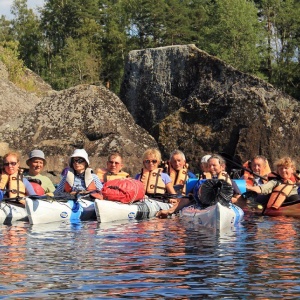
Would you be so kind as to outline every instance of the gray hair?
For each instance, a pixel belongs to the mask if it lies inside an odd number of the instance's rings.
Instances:
[[[184,159],[182,160],[186,160],[184,153],[180,150],[177,149],[175,150],[172,152],[171,151],[170,157],[170,161],[174,155],[182,155],[180,156]]]

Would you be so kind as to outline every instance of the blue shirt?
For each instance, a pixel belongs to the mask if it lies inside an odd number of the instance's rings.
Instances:
[[[75,174],[74,180],[74,184],[72,188],[72,191],[81,191],[86,190],[87,186],[86,188],[84,177],[84,173],[77,175]],[[65,183],[66,183],[67,174],[65,174],[57,187],[54,193],[55,194],[56,194],[64,192]],[[96,174],[92,174],[93,180],[96,186],[97,191],[101,191],[103,187],[103,186],[98,177]]]

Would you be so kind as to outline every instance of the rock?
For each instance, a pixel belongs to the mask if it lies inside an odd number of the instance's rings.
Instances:
[[[125,74],[120,96],[137,123],[154,136],[163,151],[164,156],[168,157],[169,153],[177,148],[181,149],[186,155],[191,166],[197,171],[201,156],[208,153],[226,153],[228,157],[235,156],[238,162],[243,162],[258,154],[265,155],[272,164],[277,158],[288,155],[296,159],[298,155],[300,134],[298,129],[300,124],[299,113],[299,103],[294,99],[278,90],[268,83],[253,76],[241,72],[192,45],[183,45],[133,51],[129,53],[128,60],[125,67]]]
[[[73,153],[75,148],[85,148],[89,155],[92,168],[105,167],[108,155],[114,151],[119,151],[125,157],[125,170],[134,175],[141,170],[141,156],[148,147],[157,147],[157,144],[152,136],[139,126],[135,124],[134,120],[122,102],[118,97],[103,86],[80,85],[69,89],[58,92],[53,92],[44,97],[41,102],[36,105],[34,109],[24,114],[21,120],[22,126],[16,127],[13,121],[8,123],[5,128],[0,131],[1,140],[8,143],[11,149],[19,149],[22,154],[21,164],[25,167],[28,153],[35,148],[43,150],[47,159],[46,171],[54,173],[59,180],[60,171],[64,168],[69,156]]]

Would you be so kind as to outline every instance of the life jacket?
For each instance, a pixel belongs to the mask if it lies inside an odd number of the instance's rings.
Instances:
[[[270,181],[272,179],[277,179],[282,181],[282,184],[280,184],[273,189],[269,199],[266,207],[269,208],[273,208],[278,209],[289,195],[293,189],[295,185],[296,181],[296,177],[293,175],[290,179],[283,181],[281,177],[278,174],[271,172],[268,177]]]
[[[168,173],[172,181],[173,185],[181,185],[183,186],[182,191],[182,195],[186,195],[186,182],[189,178],[188,173],[188,164],[185,165],[182,170],[176,171],[176,170],[172,168],[171,164],[169,164],[168,171]]]
[[[146,195],[148,195],[165,194],[166,190],[166,187],[164,182],[163,181],[161,175],[162,171],[161,167],[150,172],[146,169],[142,169],[142,171],[140,175],[140,180],[144,185]]]
[[[128,178],[129,176],[129,174],[123,171],[121,171],[116,174],[109,172],[105,169],[98,169],[96,174],[99,178],[101,182],[106,182],[110,180],[119,179]]]
[[[250,173],[250,172],[245,170],[243,175],[247,185],[252,186],[254,186],[255,182],[255,175]],[[261,177],[265,177],[265,179],[262,179],[263,183],[266,183],[268,180],[268,174],[272,173],[268,162],[266,159],[266,164],[265,169],[264,167],[261,171],[262,174]],[[248,161],[243,164],[243,166],[244,168],[251,169],[250,163],[252,162],[250,161]]]
[[[218,179],[223,180],[230,184],[232,184],[230,178],[230,177],[227,172],[223,171],[219,173],[217,178],[213,178],[210,172],[206,172],[205,177],[206,175],[206,179]]]
[[[28,182],[29,181],[33,188],[36,194],[40,196],[45,195],[45,190],[43,189],[41,181],[39,179],[27,177]]]
[[[20,197],[24,197],[26,194],[26,189],[24,184],[22,180],[22,176],[21,175],[17,173],[10,175],[3,173],[2,175],[1,173],[0,188],[1,189],[8,189],[8,194],[9,198],[12,198],[20,196]]]
[[[97,188],[96,187],[92,174],[93,172],[91,168],[87,168],[85,171],[84,178],[85,185],[86,187],[86,191],[96,191]],[[64,188],[64,191],[69,193],[72,192],[72,189],[74,185],[75,177],[74,170],[70,168],[67,173],[66,180]],[[94,193],[89,194],[95,198],[102,199],[102,194],[97,192],[92,192]]]

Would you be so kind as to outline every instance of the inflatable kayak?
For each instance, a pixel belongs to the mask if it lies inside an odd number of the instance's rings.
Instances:
[[[204,209],[200,209],[194,206],[184,207],[181,212],[181,216],[189,221],[196,222],[196,223],[204,226],[211,227],[221,230],[225,228],[231,227],[236,225],[243,220],[244,214],[243,210],[239,207],[233,204],[228,205],[230,206],[225,206],[219,203],[215,204]]]
[[[165,203],[154,199],[148,198],[143,199],[143,200],[135,202],[131,204],[125,204],[117,201],[101,200],[95,199],[95,209],[98,222],[102,223],[123,220],[138,220],[151,218],[156,216],[157,212],[161,210],[168,209],[171,207],[171,203]]]
[[[0,203],[0,223],[3,224],[10,224],[17,221],[28,221],[28,215],[26,210],[24,206],[16,201],[8,200],[2,200]]]
[[[55,198],[47,199],[34,199],[26,198],[26,202],[25,206],[27,211],[30,224],[36,224],[56,222],[67,220],[71,222],[85,221],[89,220],[96,219],[94,201],[88,200],[81,198],[74,200],[55,200]]]

